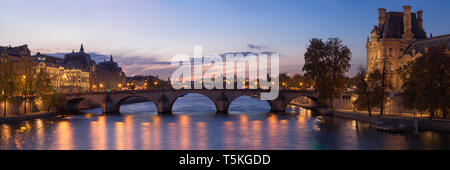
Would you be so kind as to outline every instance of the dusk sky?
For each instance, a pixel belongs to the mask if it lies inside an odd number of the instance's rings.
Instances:
[[[353,53],[351,76],[359,65],[365,65],[366,59],[365,42],[371,30],[378,22],[377,8],[385,8],[389,11],[403,11],[402,5],[411,5],[413,12],[424,10],[424,25],[426,33],[436,35],[450,34],[450,15],[448,11],[450,4],[448,0],[419,1],[391,0],[366,1],[356,0],[320,0],[316,1],[282,0],[136,0],[25,0],[0,0],[0,46],[28,44],[33,53],[39,52],[50,54],[78,51],[82,42],[87,52],[102,55],[113,55],[128,76],[139,74],[157,74],[161,77],[170,76],[173,70],[168,62],[174,54],[181,53],[192,55],[195,45],[203,45],[204,54],[248,51],[255,52],[270,51],[280,53],[281,72],[300,73],[304,60],[304,55],[309,39],[316,37],[326,39],[331,36],[340,37]]]

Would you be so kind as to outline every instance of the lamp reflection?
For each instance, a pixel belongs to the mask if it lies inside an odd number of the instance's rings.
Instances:
[[[233,145],[234,141],[234,135],[236,135],[232,132],[234,132],[234,122],[230,121],[225,121],[223,125],[224,133],[224,137],[225,149],[230,150],[234,149]]]
[[[90,125],[91,125],[91,147],[96,150],[106,150],[107,148],[107,135],[106,120],[106,116],[99,116],[97,121],[92,121]]]
[[[240,118],[239,122],[239,126],[240,136],[248,136],[248,120],[249,122],[247,115],[240,115],[239,120]],[[249,139],[247,138],[241,138],[240,141],[240,145],[243,146],[247,146],[249,143]]]
[[[71,125],[70,123],[66,121],[63,121],[58,123],[56,132],[57,136],[57,149],[60,150],[69,150],[73,149],[73,141]]]
[[[186,150],[190,149],[190,129],[191,131],[190,124],[190,117],[186,115],[180,115],[179,119],[179,123],[181,131],[181,148],[182,150]]]
[[[269,138],[268,140],[269,144],[269,148],[271,149],[275,149],[277,148],[277,144],[276,143],[278,140],[278,136],[275,134],[279,134],[277,133],[278,125],[277,116],[275,115],[270,115],[270,117],[268,117],[268,124]]]
[[[262,122],[260,121],[252,121],[252,138],[251,142],[252,142],[254,148],[252,148],[258,150],[262,149],[262,130],[261,132],[262,126]]]
[[[44,144],[44,135],[45,131],[44,130],[44,126],[43,128],[44,124],[43,121],[41,119],[37,119],[35,120],[36,130],[37,142],[39,150],[40,149],[44,149],[42,148]]]
[[[161,117],[157,116],[154,116],[153,119],[152,130],[153,133],[151,143],[151,148],[156,150],[161,149]]]
[[[134,149],[134,121],[132,115],[127,115],[125,118],[125,123],[124,121],[125,129],[125,137],[124,135],[125,141],[126,141],[125,146],[127,150],[131,150]]]
[[[115,125],[115,140],[116,148],[114,149],[119,150],[124,150],[125,148],[125,144],[124,140],[125,136],[124,127],[124,123],[122,122],[116,122]]]
[[[204,150],[208,149],[207,132],[207,127],[206,129],[207,123],[205,122],[198,122],[196,123],[197,135],[197,139],[198,147],[200,150]]]

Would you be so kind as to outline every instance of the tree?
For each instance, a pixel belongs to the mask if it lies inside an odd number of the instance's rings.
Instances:
[[[448,113],[450,98],[450,53],[445,45],[439,45],[429,49],[426,53],[402,67],[399,71],[404,82],[401,95],[404,102],[402,103],[408,108],[412,108],[416,109],[420,112],[426,112],[430,113],[430,118],[433,118],[437,112],[441,112],[446,120],[449,118]]]
[[[12,99],[17,91],[17,87],[16,85],[18,82],[15,66],[14,62],[6,59],[3,59],[0,63],[0,93],[1,91],[0,101],[3,102],[3,116],[6,116],[7,106],[7,101]]]
[[[357,88],[356,87],[355,93],[357,97],[353,103],[356,109],[359,110],[363,110],[367,109],[368,111],[369,116],[371,116],[371,107],[373,107],[372,103],[373,101],[373,92],[369,86],[368,79],[369,75],[368,75],[363,67],[359,67],[359,72],[355,77],[355,84]]]
[[[45,69],[40,69],[42,70],[39,70],[36,76],[35,83],[34,82],[35,87],[32,88],[36,89],[34,91],[35,94],[34,99],[37,100],[41,100],[44,104],[45,106],[47,103],[49,99],[50,101],[54,92],[55,94],[56,90],[53,88],[52,88],[50,76],[49,75]],[[48,111],[50,111],[50,105],[48,105]]]
[[[371,116],[371,108],[380,108],[380,115],[383,115],[383,108],[389,101],[389,91],[392,87],[391,81],[387,78],[382,78],[387,76],[385,75],[382,70],[378,68],[368,74],[364,68],[360,67],[360,72],[354,77],[357,88],[355,89],[356,99],[353,103],[357,110],[363,110],[367,109],[369,113],[369,116]]]
[[[20,79],[20,82],[18,87],[20,92],[24,99],[24,114],[26,114],[26,109],[27,101],[29,96],[34,94],[34,88],[37,76],[36,75],[36,70],[34,64],[30,61],[22,61],[18,63],[18,68],[20,68],[18,71]]]
[[[342,40],[338,38],[329,38],[327,42],[323,42],[323,39],[314,38],[310,40],[310,45],[309,45],[305,54],[305,64],[303,67],[303,71],[305,71],[307,77],[312,79],[315,83],[315,90],[318,95],[318,99],[320,103],[325,104],[328,102],[334,108],[333,103],[334,99],[339,97],[345,86],[345,75],[348,71],[350,67],[351,53],[350,49],[346,46],[342,44]]]

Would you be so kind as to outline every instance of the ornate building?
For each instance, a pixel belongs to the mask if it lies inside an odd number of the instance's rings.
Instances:
[[[80,51],[76,53],[73,50],[72,53],[66,54],[63,61],[63,65],[67,68],[74,68],[81,69],[84,71],[93,72],[95,71],[96,63],[94,60],[92,60],[89,54],[85,53],[84,48],[82,43],[81,46]]]
[[[49,74],[52,86],[62,92],[65,93],[84,92],[89,91],[90,73],[76,68],[65,68],[62,64],[63,60],[59,58],[41,54],[38,52],[34,57],[37,64],[37,72],[44,70]]]
[[[105,61],[98,64],[93,60],[92,60],[90,55],[86,53],[82,43],[81,47],[79,52],[72,51],[72,53],[66,54],[63,62],[63,66],[67,69],[79,69],[90,74],[89,79],[90,85],[89,89],[93,91],[102,91],[120,89],[122,85],[125,81],[125,75],[120,66],[114,61],[112,55],[109,61]]]
[[[402,82],[399,75],[396,70],[410,61],[423,54],[429,47],[441,44],[446,44],[449,48],[450,40],[450,35],[446,35],[437,37],[432,37],[428,38],[423,26],[423,11],[420,10],[415,13],[411,12],[411,6],[403,6],[403,12],[390,12],[386,13],[386,9],[382,8],[378,9],[378,25],[374,26],[366,45],[367,51],[367,72],[371,72],[377,68],[382,69],[384,59],[388,77],[392,83],[394,91],[401,90]]]
[[[123,72],[121,67],[113,60],[113,56],[111,55],[109,61],[100,62],[97,66],[95,72],[95,74],[92,81],[96,87],[97,89],[101,90],[122,89],[123,85],[124,84],[126,80],[125,73]]]
[[[9,59],[15,61],[21,61],[25,60],[32,61],[31,52],[28,48],[28,45],[21,45],[23,46],[13,47],[9,46],[5,47],[0,46],[0,58],[3,59]]]

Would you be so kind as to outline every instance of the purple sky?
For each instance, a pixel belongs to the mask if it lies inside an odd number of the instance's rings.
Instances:
[[[95,54],[95,58],[101,60],[103,55],[113,55],[129,76],[136,74],[157,74],[161,77],[169,77],[174,69],[167,63],[174,54],[181,53],[192,55],[194,46],[203,45],[204,54],[248,51],[255,52],[270,51],[280,53],[281,72],[300,73],[304,60],[303,54],[310,39],[316,37],[326,39],[331,36],[338,36],[353,52],[351,76],[359,65],[365,65],[366,60],[365,43],[371,29],[377,22],[377,8],[385,8],[389,11],[402,11],[402,5],[412,5],[413,11],[424,10],[424,27],[428,34],[439,35],[450,33],[450,13],[446,11],[450,4],[449,0],[419,1],[391,0],[371,1],[349,0],[345,1],[329,0],[308,1],[244,0],[130,0],[71,0],[0,0],[0,46],[28,44],[33,53],[66,53],[79,49],[80,43],[84,44],[86,51]]]

